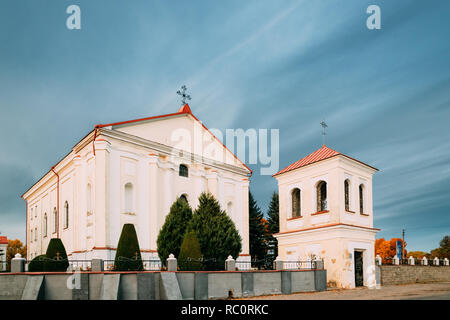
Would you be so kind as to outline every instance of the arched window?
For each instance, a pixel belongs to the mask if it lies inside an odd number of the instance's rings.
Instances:
[[[53,216],[54,226],[53,233],[56,233],[57,232],[58,224],[57,210],[56,207],[54,207],[53,212]]]
[[[124,188],[124,197],[125,195],[124,209],[126,213],[132,213],[134,212],[133,199],[134,201],[133,188],[133,184],[131,183],[127,183]]]
[[[47,237],[48,229],[48,219],[46,211],[44,214],[43,224],[44,236],[45,237]]]
[[[360,214],[363,214],[364,212],[364,186],[365,185],[361,184],[359,186],[359,200]]]
[[[69,205],[67,201],[66,201],[64,205],[64,228],[68,228],[69,224]]]
[[[327,183],[324,181],[320,181],[317,185],[316,189],[317,197],[317,210],[318,212],[327,210]]]
[[[227,207],[227,212],[230,217],[232,217],[233,213],[233,204],[230,200],[230,202],[228,202]]]
[[[180,197],[180,199],[186,202],[187,203],[188,203],[188,199],[186,194],[182,194]]]
[[[30,234],[30,241],[32,244],[33,240],[33,229],[31,229]]]
[[[293,189],[291,193],[292,203],[292,217],[300,217],[301,215],[301,193],[300,189],[296,188],[294,189]]]
[[[37,227],[36,229],[35,227],[35,241],[39,240],[37,239],[38,237]]]
[[[350,211],[350,202],[349,191],[350,183],[348,179],[347,178],[344,182],[344,186],[345,200],[345,209],[346,211]]]
[[[88,184],[87,187],[87,195],[86,193],[87,200],[87,204],[86,202],[87,208],[87,213],[90,214],[92,213],[92,189],[91,184]]]
[[[182,164],[179,167],[179,176],[186,177],[188,177],[188,167],[186,165]]]

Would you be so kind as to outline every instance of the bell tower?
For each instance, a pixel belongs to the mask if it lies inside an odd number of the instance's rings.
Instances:
[[[377,169],[360,161],[336,151],[323,145],[320,149],[286,167],[273,176],[278,180],[280,208],[280,231],[276,236],[279,248],[279,254],[282,260],[288,261],[305,260],[313,256],[323,258],[327,272],[329,286],[352,288],[356,286],[371,286],[375,285],[374,264],[374,253],[375,233],[380,230],[373,228],[372,177]]]

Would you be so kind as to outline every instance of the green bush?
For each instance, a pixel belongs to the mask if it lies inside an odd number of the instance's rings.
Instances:
[[[61,239],[57,238],[50,239],[50,241],[45,255],[47,259],[45,259],[44,266],[45,271],[55,271],[59,272],[62,271],[66,271],[69,266],[69,264],[65,248]]]
[[[114,270],[121,271],[138,271],[143,270],[143,265],[137,236],[135,228],[133,224],[124,224],[120,237],[117,248],[115,260],[114,265]]]
[[[192,209],[186,201],[180,198],[178,198],[172,205],[163,225],[158,235],[157,242],[157,249],[159,257],[163,264],[165,265],[169,254],[174,254],[175,258],[179,258],[180,250],[184,236],[186,232],[189,222],[192,218]]]
[[[242,247],[241,242],[241,238],[233,222],[225,211],[221,210],[220,205],[211,193],[202,193],[199,198],[199,206],[195,211],[188,228],[189,231],[194,230],[197,235],[204,260],[204,266],[205,270],[223,270],[225,266],[225,261],[230,254],[236,260]]]
[[[200,260],[202,257],[200,246],[196,233],[192,229],[192,231],[186,233],[183,240],[180,251],[178,262],[179,267],[181,271],[195,271],[202,270],[202,264]]]
[[[42,255],[37,256],[29,263],[28,267],[28,271],[31,272],[41,272],[45,271],[45,263],[47,259],[46,255],[44,254]]]

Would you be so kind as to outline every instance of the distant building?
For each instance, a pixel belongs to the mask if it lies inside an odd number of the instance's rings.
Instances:
[[[373,227],[372,186],[372,176],[378,169],[329,148],[325,146],[285,168],[274,175],[278,182],[279,190],[279,217],[280,231],[277,235],[279,256],[284,260],[289,261],[305,260],[314,256],[323,258],[329,285],[345,288],[352,288],[356,286],[375,286],[375,263],[374,252],[375,234],[380,230]]]
[[[7,237],[5,236],[0,236],[0,271],[2,271],[6,269],[6,254],[8,243]]]

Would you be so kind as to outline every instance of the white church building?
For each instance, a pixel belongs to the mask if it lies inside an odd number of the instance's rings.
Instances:
[[[373,227],[372,184],[372,176],[378,169],[324,146],[313,153],[291,164],[274,175],[278,182],[279,192],[279,219],[280,231],[277,235],[279,257],[285,261],[303,261],[316,257],[324,259],[324,266],[327,271],[328,285],[344,288],[352,288],[356,286],[375,287],[375,259],[374,254],[375,234],[380,230]]]
[[[22,196],[27,205],[27,260],[46,252],[50,238],[61,238],[70,260],[82,260],[94,258],[113,259],[123,224],[130,223],[135,224],[143,259],[157,259],[156,239],[171,205],[179,196],[185,197],[194,210],[198,205],[198,198],[203,191],[211,192],[234,222],[242,239],[242,249],[239,260],[249,260],[248,193],[251,170],[220,142],[192,113],[189,106],[185,104],[176,113],[121,122],[98,125],[73,147],[71,151],[28,190]]]

